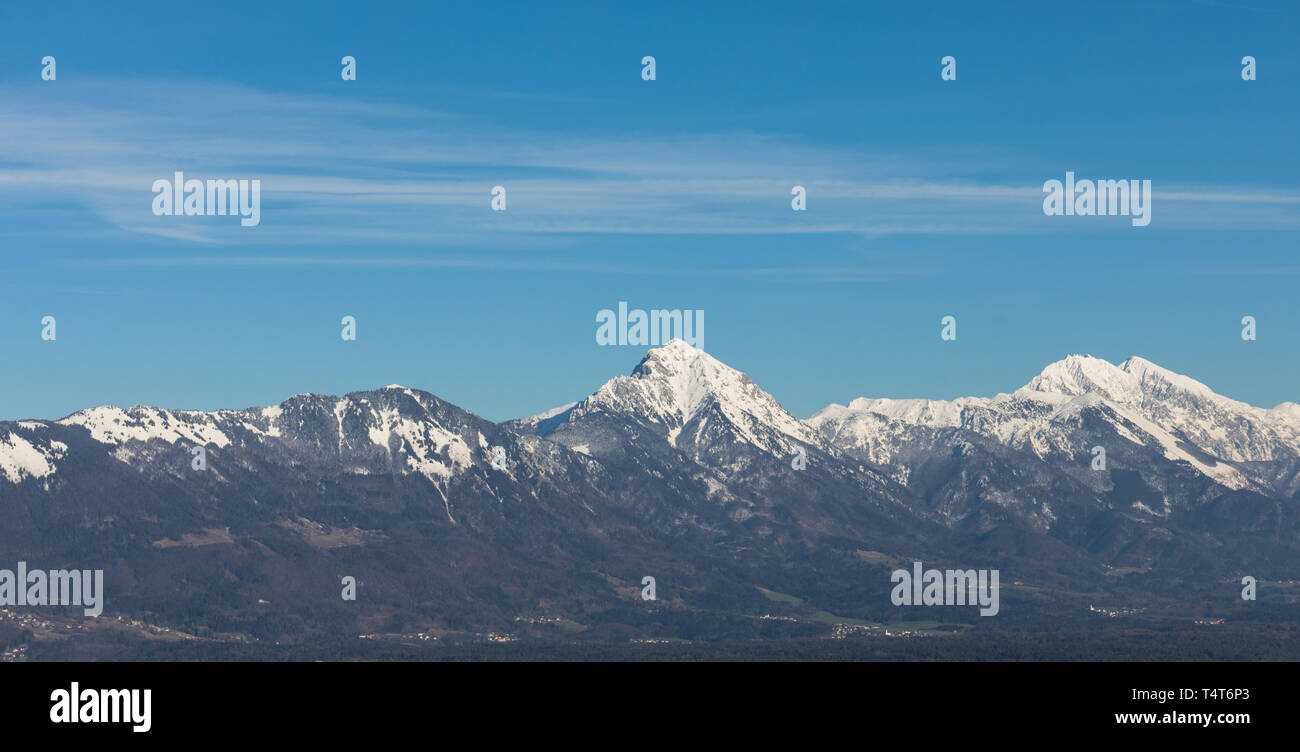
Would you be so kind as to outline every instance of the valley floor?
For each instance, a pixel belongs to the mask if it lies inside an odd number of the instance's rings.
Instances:
[[[101,630],[66,638],[45,635],[4,651],[5,661],[518,661],[1084,661],[1300,661],[1300,625],[1194,625],[1189,627],[1125,628],[1044,633],[970,633],[941,636],[859,637],[727,642],[657,642],[625,643],[522,641],[504,642],[482,641],[454,643],[401,638],[337,640],[295,645],[153,636]]]

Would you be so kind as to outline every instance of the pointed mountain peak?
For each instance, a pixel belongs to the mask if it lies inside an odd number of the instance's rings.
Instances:
[[[710,355],[680,339],[673,339],[663,345],[649,349],[631,375],[637,376],[644,370],[648,372],[652,371],[654,366],[658,365],[664,368],[677,368],[684,364],[688,365],[700,361],[721,366],[723,365]]]
[[[683,338],[672,338],[667,342],[656,348],[652,348],[647,353],[660,351],[671,352],[694,353],[704,352],[702,350],[688,343]]]
[[[674,339],[663,345],[649,350],[628,377],[619,377],[608,382],[591,397],[601,403],[622,394],[635,382],[642,408],[650,408],[649,414],[683,423],[711,400],[746,403],[756,400],[775,403],[773,399],[759,388],[743,373],[726,365],[699,349],[679,339]]]
[[[659,347],[650,349],[629,376],[620,376],[609,381],[570,412],[572,421],[594,411],[620,413],[658,424],[666,429],[668,440],[673,444],[684,426],[697,418],[705,421],[708,414],[720,415],[744,434],[744,440],[766,446],[775,446],[774,442],[749,434],[757,426],[805,441],[813,441],[811,430],[791,415],[746,375],[679,339],[675,339]]]
[[[1019,393],[1034,392],[1060,394],[1074,397],[1090,393],[1121,402],[1131,402],[1140,398],[1140,390],[1136,377],[1105,360],[1088,355],[1075,354],[1050,364],[1037,376],[1020,389]]]

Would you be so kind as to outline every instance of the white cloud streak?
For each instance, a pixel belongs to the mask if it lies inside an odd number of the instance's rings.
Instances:
[[[195,243],[283,246],[322,243],[514,245],[524,236],[615,234],[784,234],[1029,233],[1126,230],[1127,222],[1064,222],[1041,213],[1043,175],[1016,186],[944,179],[954,168],[937,153],[905,157],[808,146],[753,133],[607,138],[580,138],[472,123],[446,113],[337,98],[280,95],[224,84],[114,80],[78,87],[59,82],[58,97],[34,87],[15,87],[0,96],[0,192],[11,212],[39,204],[84,207],[117,230]],[[1165,185],[1156,179],[1153,229],[1300,228],[1300,194],[1284,190]],[[178,170],[197,178],[253,177],[262,180],[262,225],[248,230],[229,217],[154,217],[150,184]],[[498,183],[508,189],[508,212],[489,211],[490,188]],[[790,188],[797,183],[808,189],[808,212],[790,211]]]

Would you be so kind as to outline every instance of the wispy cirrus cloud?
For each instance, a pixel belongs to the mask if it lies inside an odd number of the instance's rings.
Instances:
[[[78,85],[60,83],[57,96],[20,86],[0,99],[0,191],[12,211],[25,204],[77,205],[89,209],[110,228],[193,243],[287,246],[318,243],[455,244],[473,246],[546,242],[547,236],[609,234],[679,235],[985,233],[1057,232],[1067,225],[1041,215],[1041,180],[1052,177],[1019,167],[1027,177],[1019,184],[956,180],[950,153],[874,154],[861,149],[813,147],[757,133],[585,137],[468,120],[447,112],[339,97],[276,94],[227,84],[168,81],[107,80]],[[1262,188],[1166,185],[1155,180],[1155,228],[1300,228],[1300,192]],[[252,233],[226,218],[155,217],[151,211],[151,182],[179,170],[189,177],[248,177],[262,180],[262,224]],[[508,188],[508,212],[489,211],[489,190],[496,184]],[[796,183],[808,189],[808,212],[790,211],[790,189]],[[1126,222],[1071,224],[1077,230],[1119,230]],[[965,164],[960,174],[979,174],[980,165]]]
[[[600,272],[636,276],[681,276],[682,269],[672,266],[652,266],[621,263],[600,263],[585,259],[505,258],[498,256],[441,254],[429,257],[314,256],[306,255],[284,256],[164,256],[82,259],[67,264],[80,268],[123,269],[188,269],[202,267],[247,268],[281,267],[355,269],[461,269],[540,272]],[[918,276],[917,269],[893,268],[849,267],[825,265],[745,268],[738,266],[692,268],[691,275],[721,277],[779,278],[799,277],[823,282],[885,282]]]

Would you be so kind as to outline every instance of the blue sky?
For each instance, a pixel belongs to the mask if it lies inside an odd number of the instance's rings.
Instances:
[[[627,300],[631,307],[705,310],[705,349],[748,374],[798,416],[859,396],[948,398],[1011,391],[1067,353],[1088,353],[1117,362],[1136,354],[1202,381],[1225,395],[1265,407],[1300,399],[1300,149],[1297,145],[1300,10],[1291,2],[1093,2],[1066,10],[1028,3],[626,3],[556,4],[284,3],[161,4],[130,12],[93,2],[0,8],[0,418],[54,418],[99,403],[209,409],[274,404],[297,392],[343,393],[402,382],[499,421],[578,399],[637,364],[644,347],[597,347],[595,313]],[[251,229],[228,217],[154,217],[150,185],[177,170],[198,178],[260,178],[263,221]],[[1080,177],[1153,181],[1152,224],[1136,229],[1123,217],[1044,217],[1042,183],[1070,170]],[[790,186],[808,188],[808,211],[790,211]],[[489,210],[491,186],[508,188],[508,211]],[[358,341],[339,339],[341,316],[358,317]],[[939,319],[957,316],[958,341],[941,342]],[[1241,341],[1241,316],[1257,317],[1258,341]],[[58,340],[40,340],[42,316],[57,316]],[[940,81],[942,56],[957,57],[957,81]],[[340,80],[342,56],[357,58],[357,81]],[[1242,56],[1257,58],[1258,81],[1241,80]],[[40,80],[43,56],[57,58],[57,81]],[[642,81],[640,59],[656,56],[657,81]]]

